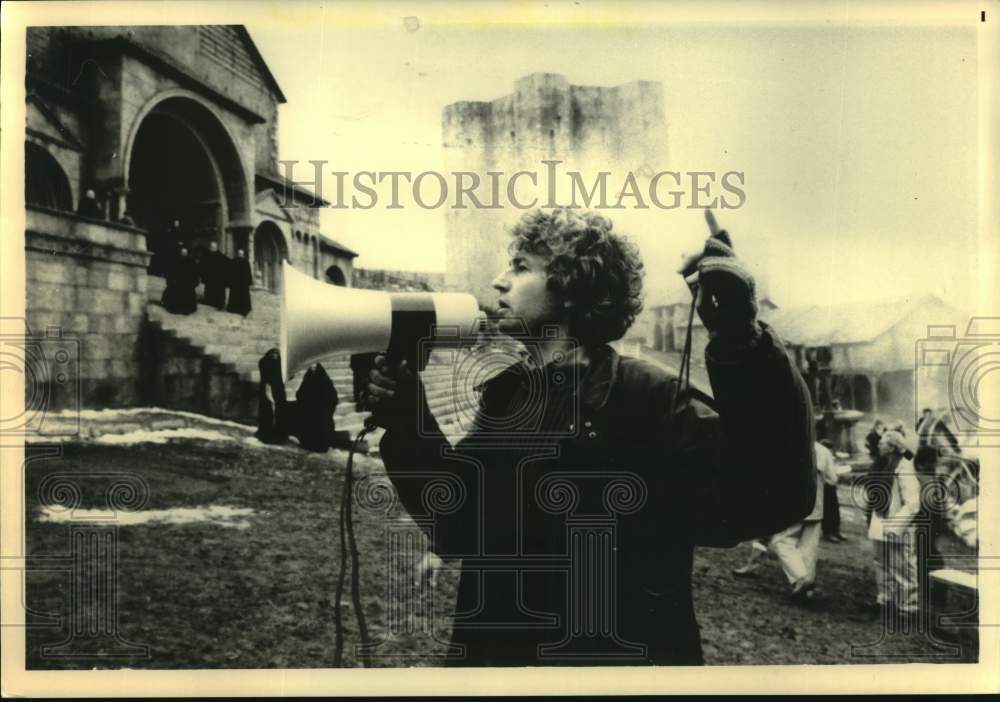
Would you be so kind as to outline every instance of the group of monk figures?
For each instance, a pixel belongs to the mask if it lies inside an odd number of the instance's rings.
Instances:
[[[203,283],[202,302],[215,308],[244,316],[250,313],[252,307],[250,289],[254,280],[252,269],[243,249],[237,250],[236,257],[231,258],[219,250],[216,242],[211,242],[208,249],[195,256],[191,255],[187,246],[182,240],[175,244],[179,227],[177,221],[161,240],[162,244],[153,256],[149,268],[149,274],[165,277],[167,283],[161,299],[163,306],[170,312],[176,314],[191,314],[197,311],[198,300],[197,287]]]

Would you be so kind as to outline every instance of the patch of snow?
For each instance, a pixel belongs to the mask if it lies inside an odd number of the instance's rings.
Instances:
[[[183,417],[200,421],[209,424],[247,431],[252,433],[256,430],[254,427],[229,420],[220,419],[191,412],[155,407],[131,407],[125,408],[66,410],[46,414],[56,420],[63,418],[74,418],[78,417],[82,420],[108,420],[120,417],[146,414]]]
[[[107,433],[93,439],[93,443],[113,445],[130,445],[146,443],[162,444],[175,439],[201,439],[211,441],[234,441],[233,437],[218,431],[190,428],[179,428],[154,431],[143,430],[121,434]]]
[[[250,508],[242,508],[220,505],[211,505],[202,507],[181,507],[157,510],[120,511],[111,516],[107,510],[93,509],[77,509],[71,510],[50,506],[43,507],[39,521],[52,523],[89,522],[96,522],[127,526],[146,524],[172,524],[211,523],[219,526],[243,529],[250,527],[248,519],[255,511]]]

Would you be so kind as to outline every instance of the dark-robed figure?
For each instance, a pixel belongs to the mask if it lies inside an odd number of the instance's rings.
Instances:
[[[229,273],[231,266],[231,260],[224,254],[218,250],[217,242],[210,242],[209,251],[203,255],[200,266],[201,278],[204,284],[204,302],[220,310],[224,309],[226,302],[226,290],[228,286]]]
[[[177,256],[177,246],[181,236],[179,219],[174,221],[149,239],[153,253],[147,270],[149,274],[166,278]]]
[[[277,348],[272,348],[260,359],[258,365],[260,376],[260,382],[258,394],[258,430],[255,434],[260,441],[270,444],[284,444],[288,438],[288,408],[282,374],[280,353]]]
[[[197,296],[196,289],[199,282],[199,277],[196,263],[188,254],[187,247],[181,246],[178,251],[177,256],[171,261],[170,266],[166,273],[167,283],[160,301],[168,311],[175,314],[191,314],[197,311]]]
[[[334,437],[335,427],[333,416],[339,398],[333,383],[321,364],[315,362],[308,369],[296,394],[295,419],[291,433],[298,438],[301,445],[309,451],[324,452],[330,448]]]
[[[231,261],[229,272],[229,298],[227,310],[245,316],[252,310],[250,291],[253,281],[253,273],[249,262],[246,257],[244,250],[238,249],[236,258]]]

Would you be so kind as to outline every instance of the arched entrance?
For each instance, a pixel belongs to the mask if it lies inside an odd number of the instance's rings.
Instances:
[[[275,294],[281,291],[281,262],[288,258],[287,249],[280,229],[274,222],[266,221],[260,224],[254,234],[254,265],[256,269],[256,274],[265,288]]]
[[[340,267],[336,265],[332,265],[325,271],[327,282],[339,286],[346,286],[346,276]]]
[[[874,409],[872,401],[872,388],[871,383],[867,377],[863,375],[857,375],[853,377],[854,397],[854,408],[863,412],[872,412]]]
[[[231,221],[249,221],[249,202],[245,172],[239,153],[221,122],[207,107],[189,97],[169,97],[160,101],[142,117],[132,139],[129,153],[127,210],[138,226],[149,231],[148,248],[153,251],[163,250],[181,239],[193,250],[207,246],[210,241],[218,242],[223,250],[229,250],[224,234]],[[171,226],[175,220],[181,222],[178,232]]]
[[[72,197],[68,178],[55,158],[43,148],[31,142],[25,142],[25,198],[26,204],[58,210],[73,211]]]

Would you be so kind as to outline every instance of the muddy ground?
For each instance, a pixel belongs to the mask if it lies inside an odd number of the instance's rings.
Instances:
[[[27,658],[28,668],[219,668],[330,667],[334,661],[336,638],[334,595],[340,559],[337,511],[343,483],[345,452],[311,455],[294,448],[268,448],[250,441],[216,441],[194,438],[159,444],[116,445],[63,444],[57,452],[35,447],[26,468],[27,550],[32,568],[26,576],[28,613]],[[875,595],[870,546],[863,534],[863,516],[848,504],[846,487],[842,496],[846,544],[821,544],[819,574],[822,598],[806,607],[791,603],[777,562],[768,560],[754,579],[738,579],[730,571],[744,561],[748,548],[697,551],[694,574],[696,602],[707,664],[826,664],[968,660],[975,654],[966,646],[957,655],[918,632],[883,637],[883,623],[870,605]],[[414,583],[420,547],[394,559],[386,559],[386,515],[373,504],[356,512],[356,529],[361,557],[360,599],[373,640],[380,641],[374,665],[439,665],[456,592],[457,569],[444,568],[433,590]],[[108,494],[118,508],[127,511],[175,510],[177,520],[128,524],[106,521],[103,534],[117,534],[116,603],[99,626],[73,619],[74,602],[88,594],[73,586],[72,534],[89,529],[70,510],[108,510]],[[353,647],[360,639],[348,580],[343,602],[344,666],[360,665]],[[377,482],[383,471],[377,458],[359,457],[357,477]],[[227,521],[224,510],[176,512],[177,508],[211,507],[238,508],[239,519]],[[405,525],[407,517],[396,507],[387,517]],[[76,562],[89,578],[93,561]]]

